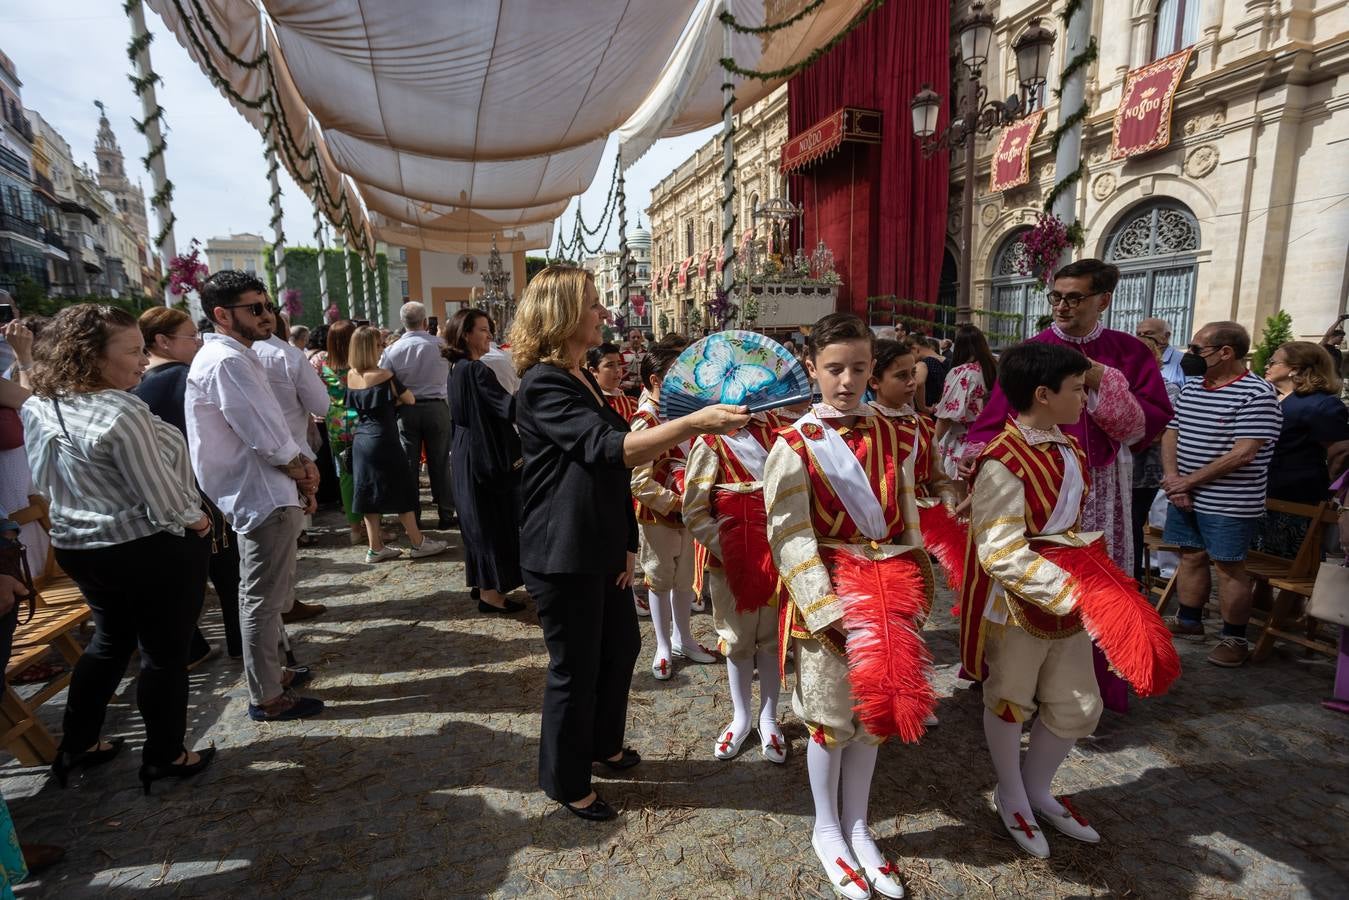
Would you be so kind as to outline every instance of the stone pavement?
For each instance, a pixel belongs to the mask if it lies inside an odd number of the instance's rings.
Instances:
[[[64,792],[40,770],[0,767],[0,786],[25,840],[64,844],[67,860],[18,891],[20,897],[213,897],[310,898],[495,896],[660,898],[830,896],[809,844],[811,809],[805,769],[805,732],[783,703],[791,754],[786,767],[771,766],[750,741],[741,757],[725,764],[711,758],[711,741],[730,716],[722,666],[684,665],[669,682],[654,682],[644,653],[633,687],[629,741],[647,760],[624,778],[597,782],[602,794],[624,812],[615,823],[582,823],[546,799],[535,787],[538,716],[546,660],[537,626],[529,612],[512,618],[480,617],[464,590],[463,567],[454,556],[370,566],[337,532],[302,553],[300,598],[329,604],[327,615],[290,629],[298,657],[319,670],[311,692],[330,703],[326,716],[301,723],[258,725],[247,720],[239,663],[219,657],[192,674],[189,740],[221,748],[210,771],[182,783],[159,782],[145,798],[135,777],[142,731],[129,678],[113,702],[105,734],[128,736],[134,751],[77,778]],[[1182,646],[1186,672],[1169,697],[1136,704],[1127,719],[1107,714],[1096,736],[1075,749],[1058,782],[1107,839],[1093,848],[1050,834],[1053,858],[1042,863],[1019,854],[990,809],[991,772],[982,744],[979,693],[954,689],[955,626],[941,601],[926,634],[940,665],[941,723],[919,745],[883,747],[872,798],[873,823],[883,848],[898,860],[913,896],[1344,897],[1349,860],[1349,720],[1320,709],[1332,677],[1329,662],[1282,649],[1266,663],[1233,671],[1205,665],[1202,646]],[[43,711],[56,729],[62,705],[60,697]],[[700,614],[694,626],[711,643],[710,619]],[[218,612],[211,610],[207,633],[220,636]],[[344,533],[332,514],[320,520]]]

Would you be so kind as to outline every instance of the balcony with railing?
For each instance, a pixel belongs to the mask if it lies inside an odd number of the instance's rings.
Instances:
[[[26,237],[32,240],[42,240],[42,230],[38,225],[6,212],[0,212],[0,233],[6,232]]]
[[[5,170],[26,180],[30,178],[31,174],[29,163],[26,159],[5,146],[0,145],[0,168]]]

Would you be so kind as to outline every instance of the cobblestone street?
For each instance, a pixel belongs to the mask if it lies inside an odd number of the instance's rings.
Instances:
[[[320,520],[335,530],[301,554],[299,597],[328,604],[326,615],[289,629],[297,656],[318,669],[310,692],[330,704],[324,717],[266,727],[248,721],[240,663],[219,657],[193,673],[188,741],[216,743],[220,757],[203,776],[180,783],[159,782],[146,798],[135,779],[143,733],[134,706],[134,681],[126,680],[110,711],[106,735],[127,735],[133,745],[109,766],[84,773],[64,792],[40,769],[0,768],[0,782],[23,840],[66,845],[67,860],[18,890],[20,897],[241,896],[301,898],[492,896],[680,897],[829,896],[812,851],[803,728],[782,705],[792,755],[784,768],[769,765],[750,740],[740,758],[724,764],[711,758],[712,737],[730,717],[722,666],[685,665],[665,684],[649,677],[645,652],[634,683],[628,741],[646,757],[641,767],[597,786],[624,814],[605,826],[580,822],[535,789],[538,716],[546,659],[533,611],[509,618],[479,616],[464,590],[462,565],[453,556],[366,566],[335,515]],[[1332,679],[1330,661],[1282,648],[1266,663],[1228,671],[1204,664],[1205,647],[1184,644],[1185,673],[1170,697],[1136,704],[1128,718],[1107,714],[1096,737],[1075,749],[1057,784],[1105,835],[1093,848],[1050,833],[1053,859],[1038,863],[1019,853],[996,821],[989,798],[993,777],[982,742],[979,693],[954,689],[955,629],[943,597],[926,633],[939,665],[940,723],[919,746],[887,745],[880,754],[871,815],[883,848],[898,860],[913,896],[1342,897],[1349,872],[1349,721],[1318,706]],[[60,697],[42,710],[52,730],[59,730]],[[713,643],[709,615],[694,617],[701,638]],[[207,635],[223,640],[212,598]]]

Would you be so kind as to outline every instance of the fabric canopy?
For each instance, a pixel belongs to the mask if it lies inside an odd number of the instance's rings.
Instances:
[[[620,4],[584,0],[507,0],[449,3],[432,0],[145,0],[238,110],[276,146],[278,158],[354,248],[372,258],[375,237],[396,244],[454,251],[488,244],[495,233],[505,245],[547,246],[553,221],[594,180],[609,134],[621,127],[625,165],[661,137],[686,133],[720,122],[723,27],[717,18],[727,0],[628,0]],[[850,22],[865,0],[828,0],[789,28],[765,35],[735,35],[732,52],[739,66],[772,69],[799,62]],[[744,26],[787,20],[808,7],[811,0],[730,0],[730,9]],[[779,82],[737,79],[737,106],[742,108],[767,95]]]

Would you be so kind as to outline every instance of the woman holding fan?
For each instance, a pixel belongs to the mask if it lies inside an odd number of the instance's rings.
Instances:
[[[604,311],[590,273],[578,267],[553,265],[536,275],[523,294],[511,332],[512,355],[522,379],[516,400],[516,417],[523,449],[521,563],[525,584],[535,599],[550,658],[540,735],[540,784],[546,794],[583,819],[603,821],[618,814],[591,789],[591,767],[596,761],[609,770],[625,770],[642,761],[636,752],[623,746],[628,693],[641,642],[631,592],[637,533],[629,483],[631,467],[654,459],[663,451],[701,433],[728,433],[744,426],[750,417],[743,408],[717,405],[634,434],[606,401],[586,366],[586,351],[601,343]]]

